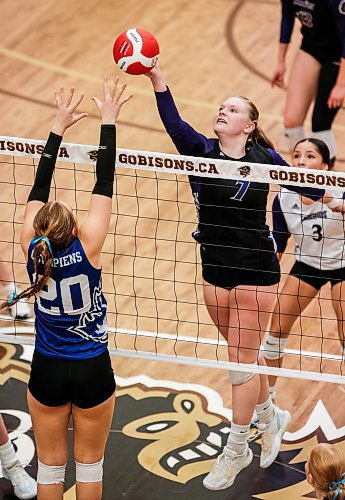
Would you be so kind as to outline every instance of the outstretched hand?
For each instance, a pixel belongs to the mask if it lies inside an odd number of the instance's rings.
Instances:
[[[162,92],[166,91],[167,87],[164,80],[160,67],[158,63],[156,63],[154,67],[152,67],[147,73],[143,74],[149,78],[150,78],[152,84],[155,91],[158,92]]]
[[[162,75],[158,61],[148,72],[147,72],[143,74],[151,79],[156,78],[162,78]]]
[[[122,96],[127,85],[125,84],[119,85],[119,77],[115,78],[114,82],[110,89],[107,77],[105,76],[103,80],[103,93],[104,97],[103,101],[96,97],[91,98],[95,103],[100,113],[102,120],[102,124],[115,124],[117,118],[121,109],[122,105],[129,101],[133,96],[133,94],[123,97]]]
[[[63,136],[65,130],[83,118],[89,115],[85,113],[74,114],[74,113],[84,97],[84,94],[79,95],[73,102],[74,88],[72,87],[69,92],[67,96],[65,96],[64,87],[61,86],[59,90],[55,92],[54,91],[57,108],[57,111],[53,125],[51,130],[58,135]]]

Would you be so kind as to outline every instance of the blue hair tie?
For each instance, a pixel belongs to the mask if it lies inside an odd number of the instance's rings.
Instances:
[[[344,479],[339,480],[341,481],[331,482],[329,485],[329,491],[332,491],[336,486],[337,488],[333,495],[333,500],[336,500],[338,496],[341,492],[341,485],[345,484],[345,473],[342,473],[340,477]]]
[[[49,253],[50,253],[52,258],[53,258],[53,253],[50,242],[48,238],[49,237],[42,235],[44,236],[38,236],[32,239],[30,243],[35,245],[40,241],[45,241],[48,247]]]
[[[17,294],[13,292],[12,295],[12,297],[11,298],[7,300],[7,302],[9,305],[17,298]]]

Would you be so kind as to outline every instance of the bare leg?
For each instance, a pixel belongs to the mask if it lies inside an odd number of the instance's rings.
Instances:
[[[114,411],[115,399],[115,394],[98,406],[88,409],[83,409],[73,406],[72,411],[74,426],[74,457],[76,461],[85,464],[91,464],[99,462],[104,457],[105,447],[111,426]],[[102,481],[97,482],[77,482],[77,500],[97,500],[102,498]]]
[[[229,325],[229,321],[230,307],[229,302],[230,298],[229,296],[230,292],[228,290],[215,286],[203,281],[203,290],[205,302],[208,312],[213,322],[223,337],[228,341]]]
[[[9,438],[9,436],[6,428],[2,417],[0,413],[0,446],[5,444],[8,442]]]
[[[230,361],[246,363],[265,363],[259,353],[261,339],[266,329],[276,296],[278,286],[266,287],[238,287],[232,291],[212,286],[204,281],[204,295],[207,308],[212,320],[229,344],[229,357]],[[233,386],[233,402],[234,422],[241,425],[250,423],[256,404],[267,400],[269,396],[268,380],[266,375],[256,375],[246,383],[240,386]]]
[[[41,404],[34,398],[28,389],[27,397],[30,414],[32,419],[38,457],[41,462],[47,465],[64,465],[67,461],[67,435],[69,418],[71,413],[71,407],[70,403],[57,407],[49,407]],[[47,485],[38,484],[38,500],[62,500],[63,496],[63,483]]]
[[[345,349],[345,282],[340,282],[332,287],[331,291],[332,301],[332,305],[336,315],[337,319],[338,333],[339,339],[342,349]]]
[[[280,337],[284,338],[288,337],[294,324],[311,301],[318,293],[317,289],[293,276],[289,275],[278,298],[274,308],[271,320],[271,324],[269,330],[271,335],[278,338]],[[271,367],[281,367],[283,358],[277,359],[266,359],[267,365]],[[269,383],[270,387],[274,387],[276,383],[277,377],[273,376],[269,376]]]
[[[277,285],[265,287],[247,286],[239,286],[230,291],[219,289],[213,290],[213,294],[208,295],[204,286],[205,301],[211,317],[222,334],[227,339],[229,358],[230,362],[252,364],[263,363],[259,350],[262,336],[264,335],[273,307],[277,292]],[[203,483],[206,488],[213,490],[218,490],[226,488],[232,485],[238,473],[252,462],[253,454],[247,444],[251,419],[258,401],[267,403],[267,408],[262,409],[261,413],[266,412],[267,421],[275,423],[274,408],[269,398],[268,377],[256,374],[240,385],[232,385],[232,397],[233,415],[230,432],[222,454],[218,458],[209,474],[204,478]],[[268,457],[272,462],[280,449],[273,449],[273,455],[270,448]],[[225,321],[228,316],[228,333],[225,329]],[[225,313],[227,308],[230,313]]]
[[[277,292],[277,285],[262,287],[247,286],[237,287],[231,291],[230,304],[231,308],[229,326],[229,357],[230,361],[253,364],[258,362],[262,365],[263,361],[259,353],[261,339],[266,330],[276,296]],[[232,387],[233,400],[233,421],[238,424],[243,425],[249,424],[253,415],[256,404],[267,400],[269,396],[268,381],[267,376],[257,374],[246,383],[241,385],[236,385]]]
[[[284,126],[289,129],[303,126],[306,115],[311,104],[316,95],[317,88],[321,67],[320,63],[309,54],[301,50],[299,50],[293,63],[287,87],[287,93],[284,114]],[[290,153],[292,153],[292,145],[289,145]],[[296,139],[291,142],[296,142]]]

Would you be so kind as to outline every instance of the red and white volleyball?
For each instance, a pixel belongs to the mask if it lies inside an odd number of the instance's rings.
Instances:
[[[121,69],[127,73],[134,75],[138,75],[146,73],[157,63],[159,52],[159,46],[157,40],[151,33],[141,29],[133,28],[126,31],[120,34],[115,41],[113,49],[113,56],[115,61]]]

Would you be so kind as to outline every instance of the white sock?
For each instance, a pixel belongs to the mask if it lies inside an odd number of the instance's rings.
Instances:
[[[286,145],[289,151],[293,151],[296,143],[301,140],[305,138],[304,126],[299,126],[297,127],[284,127],[284,133]]]
[[[0,459],[2,466],[7,467],[5,468],[10,468],[19,462],[12,443],[9,438],[8,442],[3,445],[0,446]]]
[[[247,442],[249,434],[250,425],[238,425],[232,422],[231,425],[231,429],[228,438],[226,446],[224,448],[224,453],[227,455],[231,454],[231,451],[235,451],[239,455],[243,454],[247,446]]]
[[[256,406],[256,412],[260,423],[267,424],[268,424],[273,421],[274,417],[274,406],[272,402],[271,396],[269,396],[269,397],[264,403],[258,404]]]

